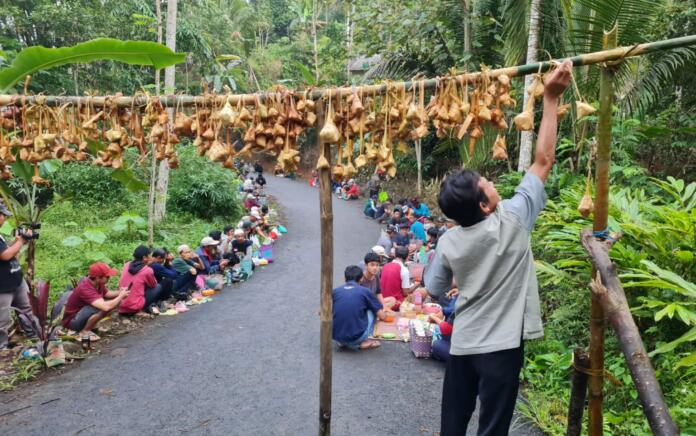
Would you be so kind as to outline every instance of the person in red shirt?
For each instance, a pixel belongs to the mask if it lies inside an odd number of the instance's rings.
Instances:
[[[119,313],[124,314],[134,314],[144,309],[154,314],[159,314],[159,310],[155,303],[165,300],[168,296],[162,286],[157,283],[153,270],[149,265],[151,261],[149,248],[141,245],[136,248],[133,254],[133,260],[125,264],[119,283],[119,287],[126,288],[130,287],[131,291],[129,296],[123,300],[119,308]]]
[[[78,332],[81,337],[89,336],[92,343],[100,339],[92,330],[98,322],[114,310],[130,294],[128,288],[122,288],[118,291],[108,291],[106,287],[110,277],[117,275],[118,271],[109,267],[107,264],[98,262],[90,266],[87,277],[83,278],[78,285],[72,292],[67,300],[62,321],[63,327]]]
[[[409,272],[405,265],[405,262],[409,254],[408,248],[403,246],[397,246],[395,250],[395,259],[383,267],[381,271],[381,275],[380,284],[382,295],[385,300],[392,296],[396,301],[393,306],[388,308],[395,311],[399,309],[401,302],[411,293],[415,290],[418,284],[411,285]]]
[[[344,190],[344,194],[343,199],[348,200],[358,199],[360,194],[359,187],[357,183],[352,179],[348,182],[346,189],[345,187]]]

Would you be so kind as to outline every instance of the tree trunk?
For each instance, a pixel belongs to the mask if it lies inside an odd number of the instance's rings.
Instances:
[[[464,53],[467,54],[471,52],[471,0],[464,0],[463,2],[465,13],[464,12],[465,17],[464,22]]]
[[[527,63],[536,63],[538,58],[537,53],[539,26],[541,4],[541,0],[532,0],[530,12],[530,19],[528,35]],[[534,134],[533,131],[522,131],[520,139],[520,148],[518,166],[518,171],[522,172],[527,170],[531,164],[532,157],[533,139]],[[528,74],[525,78],[524,99],[523,108],[526,108],[529,97],[528,90],[532,84],[533,76]]]
[[[164,219],[166,213],[167,194],[169,178],[169,167],[168,160],[165,159],[160,162],[159,167],[155,197],[154,220],[157,224]],[[166,46],[176,52],[177,0],[168,0],[167,7],[166,36]],[[165,93],[174,93],[175,87],[175,66],[170,66],[165,69]],[[174,112],[173,108],[168,108],[169,123],[172,124],[174,117]]]
[[[417,163],[417,192],[419,196],[422,195],[422,143],[420,138],[415,141],[415,147]]]
[[[567,420],[567,429],[566,436],[581,436],[582,432],[582,420],[587,390],[587,374],[586,372],[589,368],[589,357],[586,351],[582,348],[576,348],[574,351],[573,364],[573,368],[571,383],[571,390]]]
[[[613,67],[604,67],[601,72],[600,93],[600,105],[598,113],[597,138],[596,183],[593,224],[594,231],[603,231],[607,228],[608,218],[609,173],[612,135],[612,107],[614,100],[613,80],[615,72]],[[589,380],[588,435],[593,436],[603,435],[603,417],[602,413],[603,395],[604,348],[606,315],[595,293],[593,291],[591,302],[590,325],[590,343],[589,348],[591,369],[593,373]],[[618,33],[616,26],[609,34],[605,34],[604,43],[604,49],[616,48]]]
[[[79,92],[78,80],[79,76],[78,70],[79,66],[77,65],[73,65],[72,67],[73,75],[73,79],[75,91],[75,95],[80,95]]]
[[[319,71],[318,54],[317,31],[317,16],[318,12],[317,7],[317,0],[312,0],[312,13],[311,30],[311,34],[313,42],[313,54],[315,74],[315,81],[317,85],[319,81]]]
[[[319,436],[329,436],[331,423],[332,365],[332,289],[333,267],[333,225],[331,179],[331,165],[329,168],[319,170],[320,184],[320,209],[321,243],[320,318],[320,367]],[[324,153],[330,164],[331,148],[330,144],[323,144],[318,134],[324,122],[324,112],[323,101],[319,100],[317,106],[317,148],[323,147]]]
[[[621,349],[624,355],[645,414],[654,435],[679,435],[679,430],[669,413],[669,409],[665,402],[664,397],[637,327],[632,317],[627,300],[616,271],[616,266],[611,261],[608,254],[608,247],[605,242],[597,240],[591,230],[585,228],[581,233],[581,241],[593,264],[598,273],[591,283],[592,292],[607,314],[608,320],[615,332]]]
[[[156,186],[157,164],[155,156],[156,154],[155,145],[151,143],[151,161],[150,182],[148,200],[148,244],[151,248],[154,244],[154,211]],[[161,9],[161,0],[155,0],[155,8],[157,28],[157,43],[162,44],[162,32]],[[155,74],[155,89],[156,95],[160,96],[160,69],[156,69]]]
[[[355,4],[351,1],[349,1],[346,9],[346,41],[347,59],[346,70],[347,78],[351,77],[350,76],[350,63],[352,55],[354,23],[353,22],[353,15],[355,11]]]

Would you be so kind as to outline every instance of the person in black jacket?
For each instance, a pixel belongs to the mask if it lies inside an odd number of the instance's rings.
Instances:
[[[0,234],[0,351],[8,348],[8,329],[11,324],[11,306],[24,313],[31,316],[32,312],[28,296],[29,290],[20,265],[17,256],[24,245],[28,243],[32,234],[30,229],[24,233],[18,233],[13,242],[8,244]],[[4,223],[13,214],[0,202],[0,228]]]

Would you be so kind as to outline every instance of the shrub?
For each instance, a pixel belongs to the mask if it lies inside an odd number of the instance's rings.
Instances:
[[[103,203],[113,200],[120,200],[125,196],[126,192],[122,184],[111,177],[111,170],[95,166],[90,163],[71,163],[62,166],[52,177],[52,185],[55,191],[62,196],[71,197],[77,202],[85,202],[92,203],[96,201]]]
[[[207,159],[197,156],[193,147],[179,147],[180,168],[170,173],[169,198],[168,204],[174,209],[203,218],[222,217],[235,218],[241,215],[241,207],[238,195],[238,183],[235,173],[218,165],[211,165]]]

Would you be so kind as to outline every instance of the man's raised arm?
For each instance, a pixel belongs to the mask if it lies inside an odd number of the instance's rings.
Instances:
[[[554,71],[549,76],[545,82],[545,89],[543,103],[543,112],[541,124],[539,130],[534,162],[529,169],[530,172],[538,176],[542,182],[546,181],[547,177],[551,170],[555,161],[555,148],[557,140],[557,131],[558,121],[557,112],[559,99],[567,87],[570,81],[572,73],[572,61],[566,60]]]

